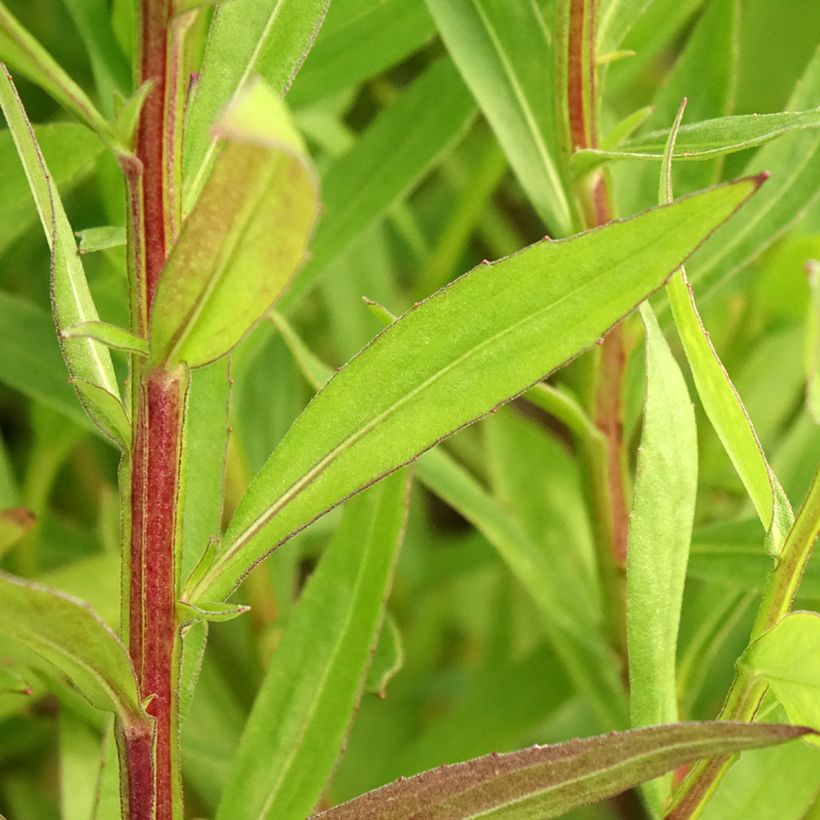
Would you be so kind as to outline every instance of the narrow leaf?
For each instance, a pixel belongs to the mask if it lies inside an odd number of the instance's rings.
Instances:
[[[652,2],[652,0],[609,0],[602,4],[602,9],[598,23],[597,36],[597,54],[608,54],[618,49],[637,20]]]
[[[148,345],[145,340],[118,326],[99,321],[86,321],[65,328],[61,334],[64,339],[86,338],[95,340],[109,348],[130,352],[143,356],[148,354]]]
[[[322,176],[323,212],[311,248],[311,258],[283,300],[281,310],[287,313],[307,294],[332,261],[414,188],[463,134],[475,114],[475,106],[455,67],[448,60],[440,60],[429,68],[367,127],[348,151],[333,162]]]
[[[304,258],[318,208],[318,191],[311,165],[281,101],[261,82],[250,86],[219,121],[217,130],[226,142],[193,212],[186,219],[180,236],[163,271],[153,306],[150,333],[151,363],[173,366],[183,361],[192,367],[204,365],[227,353],[279,297]]]
[[[87,283],[72,231],[33,131],[8,73],[4,66],[0,79],[0,104],[18,150],[52,254],[51,294],[55,322],[59,331],[81,322],[97,321],[98,317]],[[73,339],[62,342],[63,354],[69,373],[73,378],[90,384],[119,401],[119,391],[109,353],[103,345],[91,339]],[[81,394],[80,399],[88,415],[107,434],[118,441],[117,420],[109,418],[110,402],[98,403]]]
[[[143,711],[130,658],[119,639],[105,623],[82,601],[40,584],[0,572],[0,632],[17,640],[52,663],[68,676],[90,703],[97,708],[117,713],[126,724],[144,723],[147,719]]]
[[[386,698],[386,690],[389,683],[401,669],[404,664],[405,654],[401,633],[395,619],[390,612],[386,610],[385,615],[365,684],[365,690],[382,698]]]
[[[416,457],[444,437],[510,399],[583,350],[655,288],[714,227],[729,216],[756,188],[760,180],[748,178],[564,241],[540,243],[492,265],[482,265],[406,313],[338,373],[305,410],[249,487],[228,527],[216,559],[196,589],[188,587],[189,600],[217,600],[230,594],[251,566],[287,538],[351,494]]]
[[[186,117],[184,155],[184,209],[186,213],[192,209],[208,177],[217,149],[217,144],[210,130],[220,113],[253,77],[260,76],[279,97],[283,96],[292,81],[321,26],[329,0],[247,0],[237,3],[227,2],[219,5],[214,12],[199,80]]]
[[[638,455],[627,551],[627,629],[628,637],[631,723],[634,727],[676,722],[678,718],[676,675],[677,638],[697,491],[697,441],[694,412],[683,377],[649,306],[646,302],[640,309],[646,333],[646,394],[643,425]],[[658,813],[670,791],[671,780],[665,779],[646,788],[650,803]]]
[[[806,401],[809,413],[815,423],[820,424],[820,261],[810,260],[806,265],[810,294],[807,320],[806,343],[806,370],[807,374]]]
[[[80,254],[86,254],[123,246],[126,242],[126,228],[114,226],[101,226],[76,232],[79,243],[78,249]]]
[[[547,746],[541,746],[501,755],[494,754],[464,763],[439,768],[385,786],[316,816],[328,820],[356,820],[377,817],[381,820],[401,820],[420,817],[443,820],[488,816],[499,818],[556,818],[584,805],[600,801],[682,765],[698,759],[773,745],[807,734],[807,728],[770,724],[750,724],[727,722],[703,722],[646,728]]]
[[[426,0],[450,54],[494,131],[529,199],[553,234],[563,236],[571,233],[571,209],[557,166],[558,144],[553,105],[548,90],[552,88],[552,45],[537,3],[532,0],[510,4],[504,0]]]
[[[216,815],[218,819],[306,817],[318,801],[340,749],[362,689],[383,616],[405,520],[408,473],[402,472],[349,503],[330,547],[302,593],[254,703]]]
[[[756,676],[764,679],[783,706],[790,720],[799,721],[820,731],[820,612],[795,612],[786,616],[774,627],[753,643],[741,657],[739,664],[750,668]],[[806,738],[815,744],[818,738]]]

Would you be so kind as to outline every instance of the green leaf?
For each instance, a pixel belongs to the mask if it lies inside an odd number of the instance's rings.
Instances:
[[[608,0],[602,3],[598,21],[596,50],[598,54],[605,55],[613,52],[620,47],[628,33],[653,0]]]
[[[281,312],[288,312],[305,296],[332,261],[415,187],[463,134],[475,113],[474,103],[452,63],[442,59],[429,68],[367,127],[351,148],[332,163],[322,177],[322,217],[311,245],[311,258],[282,301]]]
[[[58,715],[60,798],[61,817],[70,818],[90,818],[96,801],[98,781],[101,767],[100,739],[97,733],[84,721],[68,709],[60,709]]]
[[[464,763],[439,768],[382,787],[342,805],[316,815],[317,820],[354,820],[377,817],[381,820],[402,820],[422,816],[431,820],[491,816],[499,818],[559,817],[579,807],[605,799],[693,760],[772,745],[805,735],[808,729],[774,724],[750,724],[727,722],[703,722],[646,728],[547,746],[541,746],[501,755],[494,754]]]
[[[60,335],[65,339],[86,338],[95,340],[109,348],[134,353],[141,356],[146,356],[148,352],[148,345],[146,341],[133,334],[128,330],[102,321],[85,321],[65,328]]]
[[[143,710],[131,661],[120,640],[87,604],[66,594],[32,581],[26,581],[0,572],[0,631],[20,642],[56,666],[67,675],[90,703],[97,708],[115,712],[126,725],[144,724],[148,719]]]
[[[36,138],[47,161],[55,187],[67,193],[90,173],[102,149],[99,141],[83,126],[71,123],[51,123],[34,127]],[[23,169],[17,159],[17,151],[11,132],[3,128],[0,132],[0,190],[4,191],[0,202],[0,252],[4,251],[36,219],[36,211],[33,207],[29,195],[29,184]]]
[[[814,422],[820,425],[820,261],[810,260],[806,265],[810,291],[810,296],[807,320],[806,343],[806,370],[807,374],[806,401],[809,413]]]
[[[386,697],[386,690],[389,683],[403,667],[405,658],[403,642],[400,630],[394,616],[390,612],[386,611],[365,684],[365,691],[376,694],[383,699]]]
[[[404,524],[409,483],[407,472],[401,472],[348,504],[334,539],[300,597],[254,703],[221,800],[217,818],[306,817],[318,801],[340,749],[362,689],[383,616]]]
[[[754,155],[746,167],[767,170],[772,178],[763,194],[729,232],[720,230],[694,255],[691,263],[692,281],[705,292],[720,279],[731,275],[758,256],[800,217],[820,195],[820,129],[806,129],[767,145]],[[819,46],[786,106],[789,111],[802,111],[816,105],[820,92],[820,48]]]
[[[202,366],[227,353],[276,301],[303,260],[318,208],[318,190],[312,168],[282,102],[261,82],[248,87],[220,119],[217,131],[226,142],[194,210],[190,213],[162,273],[153,305],[150,332],[151,364]]]
[[[453,432],[515,396],[597,340],[615,322],[657,286],[712,229],[731,214],[754,190],[760,181],[749,179],[711,190],[630,219],[564,241],[540,243],[492,265],[482,265],[406,313],[341,370],[314,399],[251,484],[228,527],[216,559],[196,588],[188,586],[188,600],[217,600],[230,594],[252,565],[294,533],[356,491],[406,463]]]
[[[728,116],[686,125],[681,127],[673,156],[675,160],[706,160],[759,146],[790,132],[820,127],[820,107],[807,111],[785,112],[772,114]],[[659,161],[663,159],[663,149],[668,131],[658,130],[629,140],[621,144],[618,150],[583,149],[576,152],[572,163],[585,170],[607,159],[642,159]]]
[[[95,321],[99,318],[90,293],[72,231],[33,131],[9,75],[4,68],[0,81],[0,103],[18,150],[52,254],[51,294],[55,322],[59,331],[81,322]],[[71,378],[87,383],[108,394],[119,404],[119,390],[109,354],[104,346],[92,339],[73,339],[62,342],[63,355]],[[97,403],[80,393],[80,400],[89,416],[101,430],[116,441],[120,438],[118,433],[119,419],[110,417],[111,401]]]
[[[177,617],[181,623],[201,621],[216,622],[222,622],[231,620],[249,611],[250,607],[245,605],[205,602],[193,606],[179,601],[177,607]]]
[[[649,306],[646,302],[640,309],[646,333],[646,394],[643,425],[638,455],[627,551],[627,631],[628,635],[631,723],[635,727],[674,722],[678,719],[676,676],[677,640],[697,489],[697,439],[694,412],[683,377]],[[671,789],[671,778],[647,786],[647,798],[658,814]]]
[[[34,515],[30,510],[23,507],[16,507],[0,510],[0,557],[9,551],[25,534],[31,530],[35,523]]]
[[[78,250],[80,254],[86,254],[123,246],[126,244],[126,231],[124,227],[110,226],[100,226],[75,232],[79,242]]]
[[[820,731],[820,612],[795,612],[785,616],[779,623],[753,643],[740,658],[739,665],[749,667],[756,677],[764,679],[785,709],[790,720],[799,722]],[[817,738],[805,738],[814,743],[818,742]]]
[[[558,143],[554,110],[549,92],[553,88],[552,67],[552,44],[536,2],[509,3],[504,0],[427,0],[428,6],[450,53],[495,133],[529,199],[553,234],[564,237],[572,231],[571,208],[557,165]]]
[[[435,32],[435,27],[423,0],[381,0],[377,3],[367,0],[333,0],[319,34],[288,95],[288,102],[297,106],[316,101],[338,93],[379,73],[404,59],[432,38]],[[357,48],[351,44],[366,43],[367,48]]]
[[[283,96],[292,81],[321,26],[329,0],[247,0],[239,3],[228,2],[220,5],[214,12],[199,79],[187,113],[184,132],[184,212],[191,211],[207,179],[216,154],[217,144],[211,133],[211,128],[220,114],[253,77],[260,76],[278,96]]]
[[[52,96],[60,105],[83,122],[108,145],[115,145],[115,139],[109,124],[96,108],[80,86],[75,83],[43,47],[19,22],[0,1],[0,61],[7,63]],[[3,65],[3,73],[8,73]]]

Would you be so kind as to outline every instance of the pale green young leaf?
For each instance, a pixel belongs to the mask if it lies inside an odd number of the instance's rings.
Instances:
[[[322,216],[311,246],[311,258],[282,301],[281,311],[288,312],[306,295],[331,262],[416,186],[463,134],[475,114],[475,105],[451,61],[441,60],[432,65],[369,125],[347,152],[334,161],[322,176]]]
[[[615,124],[607,133],[601,141],[601,147],[605,150],[614,150],[618,148],[638,130],[654,112],[654,106],[646,106],[631,113]],[[574,152],[573,162],[584,155],[584,150]]]
[[[599,55],[607,55],[620,47],[626,36],[653,0],[605,0],[601,5],[598,22],[596,50]]]
[[[646,393],[641,441],[639,446],[627,551],[627,628],[629,663],[631,724],[636,727],[675,722],[678,718],[676,675],[677,640],[697,489],[697,439],[694,412],[683,377],[649,305],[645,303],[640,310],[646,333]],[[647,784],[645,793],[653,810],[658,814],[671,789],[671,778]]]
[[[363,820],[377,816],[381,820],[407,820],[420,816],[434,820],[458,820],[486,815],[505,820],[560,817],[577,808],[605,799],[694,760],[778,744],[805,735],[808,729],[777,724],[751,724],[728,722],[687,723],[639,729],[526,749],[502,755],[493,754],[464,763],[434,769],[375,790],[315,816],[319,820]]]
[[[333,541],[301,595],[259,691],[244,730],[221,800],[218,819],[306,817],[317,803],[337,757],[362,690],[383,616],[405,520],[409,475],[403,471],[349,503]]]
[[[202,366],[229,352],[280,296],[304,259],[318,209],[318,191],[313,169],[284,106],[272,90],[260,82],[247,87],[218,122],[217,130],[225,143],[193,211],[189,214],[160,279],[152,311],[150,331],[150,363],[174,366],[182,361],[191,367]]]
[[[126,146],[133,146],[143,105],[154,86],[154,82],[149,80],[136,89],[131,96],[126,99],[116,95],[115,100],[115,114],[113,127],[119,140]]]
[[[786,616],[774,627],[752,643],[740,659],[739,664],[748,668],[755,676],[764,680],[784,707],[790,720],[810,726],[820,732],[820,612],[794,612]],[[806,739],[816,743],[815,738]]]
[[[492,265],[482,265],[406,313],[342,369],[315,398],[256,477],[235,512],[213,565],[195,588],[188,587],[189,600],[217,600],[230,594],[252,565],[294,533],[356,491],[406,463],[448,435],[512,398],[593,343],[614,323],[661,283],[693,248],[752,194],[760,180],[747,178],[563,241],[541,242]]]
[[[34,127],[36,138],[46,159],[55,187],[66,193],[89,175],[103,149],[99,141],[82,125],[71,123],[51,123]],[[36,212],[31,206],[28,181],[22,166],[17,158],[17,150],[10,130],[2,129],[0,133],[0,189],[4,193],[0,200],[0,253],[4,250],[36,220]]]
[[[90,293],[72,230],[23,107],[7,71],[4,67],[0,80],[0,104],[18,150],[52,254],[51,287],[53,312],[58,331],[81,322],[95,321],[99,318]],[[108,350],[93,339],[66,339],[61,345],[67,368],[72,378],[89,384],[110,395],[118,403],[119,390]],[[110,419],[111,402],[97,403],[81,394],[80,399],[88,415],[105,433],[117,440],[118,419]]]
[[[494,131],[530,201],[554,235],[565,236],[571,233],[571,207],[557,166],[558,142],[554,110],[550,94],[553,84],[552,44],[536,0],[525,0],[511,4],[505,0],[426,0],[448,50]]]
[[[107,144],[112,145],[116,142],[111,127],[80,86],[75,83],[35,38],[23,26],[0,1],[0,61],[6,63],[43,89],[62,106],[90,128]]]
[[[79,241],[78,248],[80,254],[92,253],[124,246],[126,242],[126,232],[124,227],[112,226],[101,226],[77,231],[76,235]]]
[[[0,572],[0,632],[20,642],[59,668],[74,684],[94,707],[107,711],[113,711],[128,725],[145,722],[147,718],[143,710],[131,661],[126,650],[118,638],[90,607],[79,599],[32,581],[28,581]]]
[[[253,77],[260,76],[280,98],[287,90],[319,31],[330,0],[246,0],[221,4],[214,11],[200,75],[187,113],[184,134],[184,212],[190,212],[208,178],[218,145],[210,130],[220,114]]]
[[[288,95],[290,104],[299,106],[325,98],[376,75],[405,58],[432,38],[435,32],[435,27],[423,0],[383,0],[375,4],[370,0],[333,0],[318,36]],[[354,47],[358,43],[367,43],[367,48]]]
[[[86,338],[94,340],[109,348],[133,353],[145,357],[148,353],[148,346],[146,341],[135,335],[128,330],[105,322],[92,320],[78,323],[65,328],[60,335],[65,339]]]
[[[764,147],[753,156],[746,168],[767,169],[771,179],[763,194],[743,215],[731,231],[720,230],[694,255],[691,263],[692,281],[706,291],[719,280],[736,272],[755,258],[780,237],[820,196],[820,130],[814,128],[796,132]],[[786,106],[789,111],[803,111],[817,105],[820,94],[820,48],[819,46]]]

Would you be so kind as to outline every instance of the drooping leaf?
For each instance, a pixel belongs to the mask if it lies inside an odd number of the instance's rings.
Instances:
[[[210,130],[220,114],[253,77],[260,76],[279,97],[283,96],[292,81],[321,26],[330,0],[246,0],[244,2],[220,4],[214,13],[199,79],[187,113],[184,134],[184,212],[190,213],[207,179],[218,148]]]
[[[752,643],[740,659],[739,664],[752,670],[755,676],[764,679],[785,709],[789,719],[820,730],[820,612],[795,612],[785,616],[778,624]],[[817,738],[806,738],[813,742],[817,742]]]
[[[328,97],[379,73],[399,62],[418,49],[434,35],[435,27],[423,0],[383,0],[375,4],[369,0],[333,0],[319,34],[288,95],[289,103],[299,106]],[[351,47],[356,43],[367,43],[367,48]]]
[[[571,209],[557,165],[558,141],[554,111],[549,91],[553,88],[552,69],[552,44],[539,8],[534,0],[511,4],[503,0],[426,0],[448,50],[494,131],[529,199],[554,235],[565,236],[571,233]]]
[[[194,368],[209,363],[228,352],[279,297],[304,258],[318,208],[318,191],[312,168],[285,109],[278,97],[261,82],[249,86],[219,121],[218,132],[226,143],[193,211],[189,214],[160,279],[152,311],[150,334],[150,362],[174,366],[182,361]]]
[[[646,394],[643,425],[638,455],[627,551],[627,622],[629,661],[631,722],[634,727],[675,722],[678,718],[676,675],[677,640],[697,489],[697,439],[694,412],[683,377],[648,303],[639,308],[646,332]],[[654,810],[658,813],[670,791],[671,781],[666,779],[647,786],[646,794]]]
[[[90,703],[97,708],[117,713],[127,725],[144,724],[147,720],[142,707],[130,658],[118,637],[85,603],[66,594],[32,581],[27,581],[0,572],[0,632],[20,642],[52,663],[68,676]]]
[[[72,231],[33,131],[8,73],[4,66],[0,79],[0,103],[23,165],[52,254],[51,288],[53,312],[58,331],[81,322],[95,321],[99,318],[90,293]],[[120,405],[119,390],[108,350],[102,344],[90,339],[75,339],[62,341],[63,354],[70,377],[90,384],[108,394]],[[90,417],[100,429],[116,441],[120,441],[119,432],[120,420],[110,418],[111,402],[97,403],[80,393],[81,403]]]
[[[322,177],[322,216],[311,246],[311,258],[281,302],[281,312],[288,312],[305,296],[331,262],[418,184],[442,156],[464,132],[475,113],[475,105],[452,63],[441,59],[432,65],[368,126],[348,151],[333,162]]]
[[[434,820],[459,820],[482,815],[500,818],[559,817],[574,809],[607,798],[693,760],[772,745],[805,735],[808,729],[774,724],[750,724],[727,722],[705,722],[652,727],[522,750],[502,755],[495,754],[464,763],[439,768],[382,787],[315,816],[327,820],[355,820],[378,817],[382,820],[403,820],[421,816]]]
[[[50,123],[34,127],[36,138],[47,161],[54,185],[63,192],[67,192],[87,176],[103,149],[98,140],[82,125],[71,123]],[[36,220],[36,211],[31,206],[28,181],[23,168],[17,159],[17,151],[11,132],[5,129],[0,132],[0,184],[3,196],[0,200],[0,253],[4,250]]]
[[[317,803],[340,749],[364,682],[383,615],[405,519],[408,475],[403,471],[349,503],[332,543],[300,597],[253,705],[220,804],[218,818],[305,817]]]
[[[306,409],[252,483],[238,507],[214,562],[195,588],[188,586],[189,600],[215,600],[229,595],[252,565],[287,538],[351,494],[416,457],[444,437],[515,396],[591,344],[663,280],[712,229],[734,211],[756,188],[760,180],[748,179],[678,201],[672,205],[561,242],[542,242],[493,265],[483,265],[407,312],[337,374]]]

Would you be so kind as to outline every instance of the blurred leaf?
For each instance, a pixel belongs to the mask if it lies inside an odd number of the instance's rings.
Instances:
[[[250,79],[258,75],[281,97],[285,94],[321,27],[330,0],[245,0],[220,4],[214,12],[199,80],[187,111],[184,133],[184,212],[191,211],[208,177],[212,163],[216,156],[217,142],[210,130],[220,114]]]
[[[684,379],[648,304],[639,308],[646,333],[646,394],[643,425],[638,455],[627,551],[627,615],[631,720],[633,727],[675,722],[678,718],[676,675],[677,640],[697,489],[697,439],[694,412]],[[659,813],[671,789],[671,778],[646,786],[645,792],[654,812]]]
[[[465,131],[475,112],[474,104],[452,63],[441,59],[429,68],[368,126],[348,151],[333,162],[322,176],[322,195],[323,213],[311,246],[311,258],[282,301],[281,312],[288,312],[304,297],[331,262],[418,184]]]
[[[89,174],[102,150],[99,141],[82,126],[70,123],[52,123],[35,126],[35,137],[47,160],[54,185],[64,192],[68,192]],[[36,212],[29,197],[29,184],[24,171],[17,159],[17,151],[11,132],[5,129],[0,132],[0,190],[4,191],[0,202],[0,251],[4,251],[35,220]]]
[[[79,242],[78,250],[81,255],[126,245],[126,235],[125,228],[113,226],[101,226],[76,232]]]
[[[720,279],[729,276],[751,261],[770,245],[811,206],[820,194],[820,131],[808,128],[765,146],[750,159],[747,168],[766,169],[772,177],[764,192],[730,231],[718,230],[693,257],[691,265],[692,279],[705,292]],[[820,92],[820,47],[818,47],[788,103],[787,110],[802,111],[816,105]]]
[[[554,235],[565,236],[572,232],[571,210],[557,164],[558,142],[554,111],[549,92],[553,88],[552,65],[552,43],[535,0],[511,4],[505,0],[426,0],[446,45],[461,73],[494,131],[530,201]]]
[[[20,642],[55,665],[68,676],[90,703],[97,708],[117,713],[127,727],[145,723],[147,719],[143,710],[131,661],[120,640],[86,603],[33,581],[26,581],[0,572],[0,631]]]
[[[83,321],[98,321],[98,316],[87,283],[72,231],[33,131],[8,73],[4,71],[0,79],[0,103],[18,150],[52,254],[51,288],[53,312],[58,331]],[[109,354],[105,347],[89,338],[62,341],[63,355],[71,377],[89,384],[111,395],[119,405],[119,390]],[[111,417],[112,406],[109,402],[99,403],[87,394],[80,393],[80,400],[89,416],[102,431],[123,447],[126,443],[120,439],[121,423],[117,410]]]
[[[820,424],[820,261],[812,260],[806,266],[810,289],[810,296],[807,320],[806,345],[807,392],[806,401],[809,413],[815,423]]]
[[[288,95],[289,103],[298,106],[328,97],[382,72],[417,50],[434,36],[435,27],[423,0],[381,0],[375,4],[370,0],[332,0],[324,24]],[[366,43],[367,48],[357,48],[351,44]]]
[[[83,122],[107,144],[113,144],[115,140],[109,124],[96,108],[81,87],[77,85],[43,47],[19,22],[0,1],[0,60],[25,76],[49,94],[64,108]],[[4,65],[3,73],[9,75]]]
[[[764,679],[783,706],[790,720],[799,722],[820,731],[820,612],[795,612],[787,615],[749,647],[739,661],[739,665],[749,667],[756,677]],[[818,742],[817,738],[807,737],[813,744]]]
[[[91,818],[96,800],[99,774],[101,769],[102,759],[100,751],[100,739],[95,731],[77,716],[67,709],[60,709],[58,717],[60,796],[61,815],[66,818]]]
[[[401,633],[394,617],[389,610],[385,612],[384,619],[372,659],[365,684],[365,691],[375,694],[384,699],[388,684],[400,671],[404,663],[404,649]]]
[[[652,4],[653,0],[604,0],[601,5],[598,22],[597,32],[596,53],[600,55],[606,55],[618,49],[631,29],[647,8]]]
[[[189,601],[227,597],[256,562],[298,530],[358,490],[416,457],[446,436],[502,404],[587,347],[655,287],[714,226],[727,218],[755,189],[758,181],[746,179],[562,242],[542,242],[493,265],[482,265],[404,315],[337,374],[309,405],[250,486],[233,517],[214,563],[196,588],[188,586]]]
[[[318,208],[318,191],[312,168],[284,107],[274,93],[260,82],[248,87],[221,118],[216,128],[226,143],[193,211],[189,216],[163,270],[152,309],[150,337],[151,363],[172,367],[183,362],[193,368],[208,363],[227,353],[276,301],[303,260]]]
[[[260,689],[245,728],[217,814],[219,818],[304,817],[315,807],[340,749],[363,686],[384,611],[405,519],[409,476],[404,471],[349,503],[330,547],[302,593]]]
[[[121,808],[121,803],[118,756],[113,724],[108,727],[103,737],[101,761],[93,812],[89,820],[107,820],[117,815]]]
[[[0,509],[0,557],[10,550],[34,525],[35,521],[33,513],[24,507]]]
[[[806,734],[806,728],[779,725],[716,722],[680,724],[639,729],[547,746],[539,746],[502,755],[494,754],[468,762],[444,767],[393,783],[315,816],[329,820],[353,820],[376,817],[386,820],[401,820],[420,816],[453,820],[486,814],[501,818],[539,817],[544,818],[561,816],[578,807],[602,800],[684,764],[698,759],[781,743]]]

